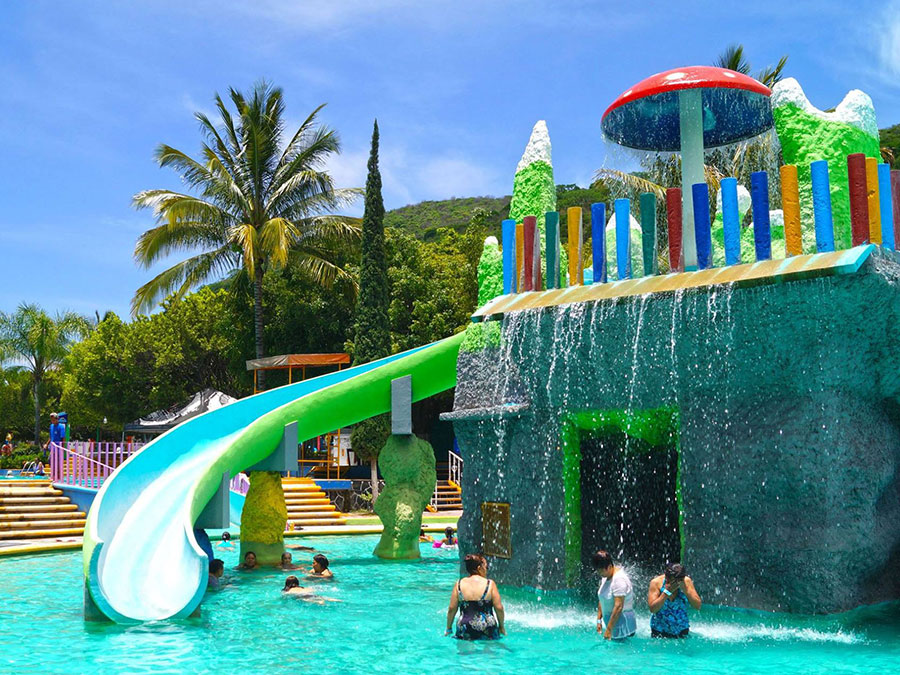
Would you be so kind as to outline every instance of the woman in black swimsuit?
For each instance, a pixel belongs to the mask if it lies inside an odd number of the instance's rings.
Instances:
[[[487,563],[484,557],[478,554],[470,554],[465,556],[465,565],[469,576],[458,581],[453,588],[447,615],[446,635],[451,635],[454,618],[459,611],[460,615],[456,625],[456,638],[468,640],[489,639],[498,639],[502,635],[506,635],[504,624],[505,614],[499,592],[495,584],[487,577]]]

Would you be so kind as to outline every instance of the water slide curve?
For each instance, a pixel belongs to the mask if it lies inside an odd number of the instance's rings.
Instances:
[[[122,623],[159,620],[189,616],[200,604],[207,585],[208,559],[192,534],[195,522],[220,485],[224,471],[234,475],[267,457],[279,444],[285,425],[297,421],[300,442],[390,410],[390,380],[411,374],[413,398],[417,401],[456,386],[456,358],[463,333],[441,341],[370,363],[257,394],[186,421],[151,442],[121,465],[99,490],[88,515],[83,548],[86,589],[97,608],[110,619]]]

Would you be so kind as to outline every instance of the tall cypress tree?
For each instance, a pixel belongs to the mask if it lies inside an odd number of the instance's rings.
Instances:
[[[388,312],[389,294],[384,229],[384,210],[381,178],[378,166],[379,132],[376,119],[374,124],[366,185],[365,206],[362,224],[360,287],[356,313],[354,352],[354,363],[358,365],[388,356],[391,352],[390,327]],[[377,457],[390,433],[388,415],[381,415],[356,425],[351,436],[351,445],[355,454],[362,459],[370,461],[373,498],[378,495],[377,470]]]

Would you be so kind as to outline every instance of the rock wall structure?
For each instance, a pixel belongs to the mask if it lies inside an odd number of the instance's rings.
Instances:
[[[287,512],[280,472],[254,471],[250,473],[250,485],[241,515],[240,555],[242,560],[247,551],[254,551],[260,564],[278,564],[284,549],[284,533],[287,520]]]
[[[381,538],[374,551],[376,556],[388,559],[414,559],[420,557],[419,540],[422,514],[435,490],[436,480],[435,458],[432,446],[427,442],[413,435],[392,435],[379,454],[378,463],[386,484],[375,503],[374,508],[384,527]]]
[[[580,452],[584,440],[603,433],[603,425],[651,444],[656,419],[677,433],[679,530],[682,558],[712,604],[808,613],[846,610],[859,605],[900,598],[900,371],[892,364],[900,346],[895,327],[900,319],[900,257],[875,249],[856,272],[750,286],[719,286],[513,312],[468,336],[460,352],[453,422],[465,462],[460,540],[462,556],[485,546],[481,507],[486,501],[510,504],[511,558],[491,558],[491,575],[504,583],[548,589],[570,588],[586,577],[582,566],[590,533],[583,532],[581,494],[589,467]],[[609,541],[608,549],[628,550],[628,541]],[[603,480],[620,481],[626,477],[608,474]]]
[[[880,158],[880,142],[874,108],[871,98],[860,90],[851,90],[833,112],[823,112],[810,103],[798,82],[793,78],[786,78],[773,86],[772,95],[773,114],[785,164],[796,164],[798,168],[804,252],[815,252],[815,242],[810,171],[810,162],[818,160],[828,160],[836,249],[845,249],[851,246],[848,181],[846,156],[853,153],[863,153],[870,157]]]

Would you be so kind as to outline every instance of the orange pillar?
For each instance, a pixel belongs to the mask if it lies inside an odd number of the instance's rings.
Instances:
[[[569,283],[570,286],[579,285],[583,285],[584,281],[582,247],[582,207],[568,207],[567,212]]]
[[[881,227],[880,198],[878,179],[878,166],[879,160],[872,157],[866,157],[866,178],[869,226],[869,239],[871,243],[882,245]]]
[[[782,165],[780,170],[786,251],[787,256],[802,255],[802,241],[801,218],[798,183],[798,171],[796,165]]]

